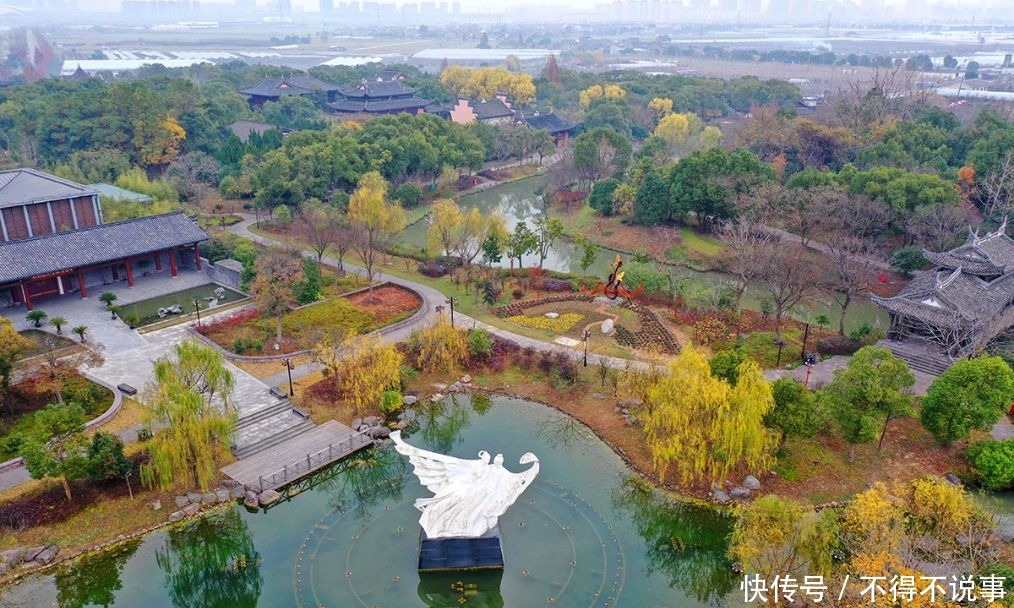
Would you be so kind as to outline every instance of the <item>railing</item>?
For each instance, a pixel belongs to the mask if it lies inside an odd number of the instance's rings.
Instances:
[[[350,434],[347,438],[337,443],[331,443],[327,447],[306,455],[306,457],[286,465],[270,474],[259,476],[259,492],[285,485],[352,452],[356,447],[366,444],[361,440],[370,432],[366,430]]]

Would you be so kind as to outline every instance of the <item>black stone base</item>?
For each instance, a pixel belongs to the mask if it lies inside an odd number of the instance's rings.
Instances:
[[[423,530],[420,534],[420,549],[418,571],[423,572],[462,570],[484,570],[491,569],[502,570],[505,566],[498,527],[494,527],[481,537],[469,538],[451,538],[429,539]]]

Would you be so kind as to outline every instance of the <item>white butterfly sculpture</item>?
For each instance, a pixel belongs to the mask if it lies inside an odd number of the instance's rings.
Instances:
[[[417,499],[414,504],[422,513],[420,523],[428,538],[478,538],[497,525],[498,520],[533,481],[539,472],[539,461],[533,453],[525,453],[518,463],[534,465],[520,473],[512,473],[503,467],[503,456],[499,453],[490,464],[490,454],[480,450],[478,460],[465,460],[420,449],[403,442],[400,431],[395,431],[390,435],[398,452],[408,457],[420,482],[433,493],[434,497]]]

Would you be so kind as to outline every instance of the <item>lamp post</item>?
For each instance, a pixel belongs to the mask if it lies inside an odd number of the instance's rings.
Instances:
[[[780,361],[783,347],[785,346],[785,342],[779,339],[776,343],[778,350],[777,352],[776,367],[780,367]]]
[[[287,371],[288,380],[289,388],[289,395],[290,397],[294,396],[293,384],[291,371],[292,371],[291,361],[290,357],[287,356],[283,358]],[[275,351],[279,351],[280,347],[279,343],[275,342],[273,346]]]
[[[199,299],[195,297],[193,300],[193,304],[195,307],[195,309],[197,317],[197,324],[199,328],[201,325],[200,312],[199,303]]]
[[[450,308],[450,316],[451,326],[454,326],[454,296],[450,296],[444,301],[449,304]]]
[[[591,329],[585,328],[583,332],[584,346],[584,357],[583,364],[586,368],[588,364],[588,344],[591,333]]]

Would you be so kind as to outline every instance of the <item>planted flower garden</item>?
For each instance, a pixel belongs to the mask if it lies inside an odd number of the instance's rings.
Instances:
[[[364,334],[410,317],[422,304],[421,298],[413,291],[393,284],[384,284],[373,288],[372,293],[368,290],[362,290],[293,309],[282,317],[282,338],[277,351],[273,348],[276,341],[276,320],[272,317],[263,315],[256,307],[247,307],[203,325],[198,331],[223,348],[240,355],[266,355],[278,353],[284,354],[302,350],[321,332],[346,332],[354,334]]]

